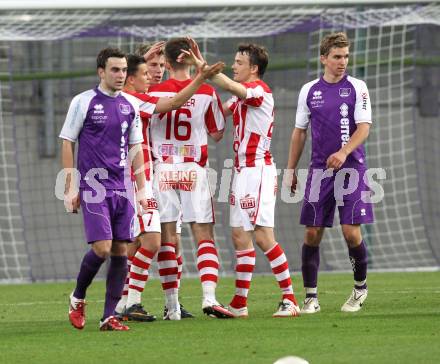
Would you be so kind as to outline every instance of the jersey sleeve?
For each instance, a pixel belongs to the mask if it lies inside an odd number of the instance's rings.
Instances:
[[[360,81],[355,84],[356,96],[356,100],[354,113],[354,117],[355,123],[365,122],[372,123],[372,117],[371,104],[368,90],[367,86],[364,81]]]
[[[260,85],[248,84],[244,84],[242,85],[246,87],[246,97],[243,104],[254,107],[259,107],[262,105],[264,98],[264,90],[262,86]]]
[[[86,117],[87,111],[87,106],[83,101],[82,103],[81,95],[76,95],[73,99],[70,104],[66,118],[61,131],[59,137],[73,142],[76,142],[81,131]]]
[[[216,92],[214,91],[211,102],[209,103],[208,108],[205,114],[205,125],[209,134],[213,133],[218,132],[224,129],[225,125],[225,118],[223,112],[222,104],[220,98]]]
[[[298,101],[296,116],[295,127],[298,128],[303,129],[307,129],[310,122],[310,110],[307,104],[307,97],[310,87],[306,87],[306,85],[304,85],[301,89],[299,94]]]
[[[156,106],[159,100],[159,97],[152,96],[149,94],[141,94],[136,96],[140,101],[139,106],[139,110],[144,113],[148,115],[148,117],[151,117],[155,112]]]
[[[230,97],[226,102],[227,108],[233,113],[236,108],[238,100],[237,96],[233,95],[235,96]]]
[[[135,116],[133,121],[131,124],[129,132],[128,142],[130,145],[142,143],[143,141],[142,126],[142,122],[141,122],[139,109],[137,105],[133,105],[133,106],[135,110]]]

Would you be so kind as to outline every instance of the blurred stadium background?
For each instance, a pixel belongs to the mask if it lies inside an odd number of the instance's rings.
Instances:
[[[260,1],[241,1],[239,8],[230,1],[217,1],[214,7],[207,1],[162,1],[154,7],[134,1],[77,1],[64,5],[65,1],[19,1],[0,1],[0,282],[16,282],[62,280],[75,278],[85,248],[81,215],[67,215],[61,201],[57,200],[54,193],[56,177],[60,169],[59,141],[58,136],[69,104],[73,96],[97,84],[95,59],[99,50],[109,45],[131,51],[140,43],[188,35],[197,39],[209,61],[222,60],[231,65],[238,42],[252,41],[265,45],[270,53],[270,63],[265,80],[273,89],[276,105],[276,124],[272,144],[277,167],[281,169],[279,185],[284,174],[291,133],[294,123],[298,93],[302,84],[317,77],[320,72],[318,42],[328,31],[345,30],[352,40],[350,74],[366,80],[372,100],[374,124],[367,144],[369,167],[386,169],[386,179],[381,182],[385,192],[384,200],[375,205],[376,224],[365,227],[364,232],[369,249],[370,268],[378,270],[399,270],[440,269],[440,140],[439,97],[440,75],[440,6],[439,2],[383,1]],[[276,211],[276,233],[278,241],[284,246],[293,270],[300,270],[300,248],[304,230],[299,224],[300,203],[289,203],[289,196],[280,190]],[[217,221],[216,232],[223,274],[232,274],[235,261],[228,223],[229,211],[226,199],[222,198],[216,204]],[[326,232],[321,252],[321,269],[332,271],[350,270],[350,266],[339,228]],[[210,166],[218,172],[216,198],[219,194],[220,179],[225,160],[232,158],[231,129],[229,122],[224,140],[210,149]],[[188,226],[183,227],[184,274],[196,274],[195,245]],[[256,270],[262,273],[271,271],[269,265],[259,255]],[[308,149],[302,159],[302,168],[307,168]],[[220,93],[224,101],[228,95]]]

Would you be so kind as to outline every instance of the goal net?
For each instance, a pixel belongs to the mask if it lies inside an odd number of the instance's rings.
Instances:
[[[366,81],[370,91],[373,110],[373,125],[367,144],[369,168],[384,168],[387,178],[379,181],[384,189],[384,199],[375,205],[375,224],[364,227],[363,233],[369,248],[370,268],[383,270],[426,269],[438,268],[440,263],[439,227],[440,197],[438,182],[440,177],[438,112],[439,46],[440,7],[437,3],[409,4],[402,6],[367,6],[360,1],[359,6],[348,7],[313,5],[262,6],[93,10],[89,9],[63,10],[7,10],[0,15],[0,252],[0,282],[71,279],[75,277],[82,257],[86,249],[81,216],[65,214],[63,203],[54,196],[55,179],[60,169],[59,141],[58,136],[70,101],[74,95],[94,86],[99,81],[94,71],[96,53],[108,44],[130,52],[141,42],[190,35],[197,39],[209,61],[222,60],[231,65],[237,42],[252,41],[265,45],[270,52],[270,63],[265,79],[274,91],[276,107],[273,153],[280,172],[279,185],[284,175],[299,90],[302,84],[317,77],[323,71],[318,61],[320,39],[330,31],[347,31],[352,43],[349,73]],[[216,240],[223,274],[232,274],[235,261],[229,225],[228,182],[231,174],[232,140],[230,125],[220,144],[210,146],[210,166],[217,171],[216,188]],[[292,270],[300,271],[300,250],[303,240],[303,227],[298,224],[301,204],[292,202],[291,196],[280,189],[276,210],[275,230],[277,239],[285,248]],[[336,215],[334,229],[327,229],[321,246],[322,268],[329,271],[350,270],[350,265]],[[182,235],[185,274],[196,274],[196,246],[188,226],[184,225]],[[256,269],[259,273],[270,272],[269,263],[259,254]],[[310,151],[306,148],[300,167],[307,168]],[[221,93],[222,101],[229,95]]]

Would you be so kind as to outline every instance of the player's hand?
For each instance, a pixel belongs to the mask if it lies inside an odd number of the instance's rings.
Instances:
[[[158,53],[161,51],[165,44],[165,41],[161,41],[156,43],[147,51],[149,52],[145,53],[143,57],[145,60],[147,62]]]
[[[196,41],[192,38],[188,36],[186,38],[190,45],[192,51],[196,58],[203,62],[205,62],[205,60],[202,54]]]
[[[291,194],[295,196],[296,190],[297,192],[298,179],[294,169],[285,169],[285,175],[283,179],[283,187],[290,190]]]
[[[76,194],[68,193],[64,195],[64,204],[66,211],[66,212],[73,213],[77,213],[80,207],[80,200],[79,193]]]
[[[138,214],[138,216],[142,216],[148,209],[148,202],[146,198],[143,198],[138,201],[139,205]]]
[[[327,168],[329,168],[340,169],[345,162],[347,157],[347,155],[344,151],[340,150],[338,152],[334,153],[328,157],[326,164]]]
[[[189,65],[194,65],[199,69],[203,67],[206,63],[203,59],[199,59],[194,53],[192,50],[187,50],[181,49],[181,52],[177,59],[177,62]]]
[[[210,66],[209,66],[205,64],[198,70],[203,78],[206,79],[210,78],[219,73],[223,71],[225,64],[222,62],[218,62],[214,64]]]

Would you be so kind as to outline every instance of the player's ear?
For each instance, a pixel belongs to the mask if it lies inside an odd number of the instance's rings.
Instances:
[[[324,55],[320,55],[320,60],[321,64],[325,65],[327,58],[328,57]]]
[[[252,74],[258,75],[259,71],[258,69],[258,65],[251,65],[250,68]]]
[[[169,71],[171,68],[171,66],[169,62],[168,61],[167,59],[165,62],[165,69]]]
[[[101,78],[105,77],[104,76],[105,71],[102,67],[98,67],[97,70],[98,76]]]

